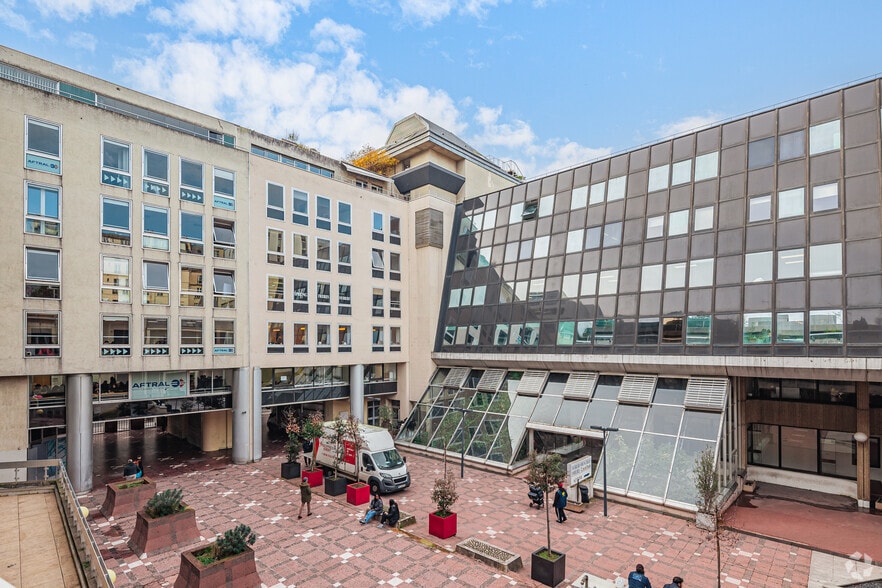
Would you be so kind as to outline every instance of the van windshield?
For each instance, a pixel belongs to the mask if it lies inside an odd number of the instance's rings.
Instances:
[[[378,469],[384,470],[385,469],[393,469],[402,466],[404,462],[402,458],[395,448],[394,449],[378,452],[372,454],[372,458]]]

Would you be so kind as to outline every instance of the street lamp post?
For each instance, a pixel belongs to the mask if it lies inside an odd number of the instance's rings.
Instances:
[[[606,448],[607,434],[610,432],[617,432],[619,428],[590,425],[590,429],[599,430],[603,432],[603,442],[602,451],[603,465],[602,463],[604,482],[604,488],[603,513],[604,517],[608,517],[607,502],[607,480],[606,457]]]

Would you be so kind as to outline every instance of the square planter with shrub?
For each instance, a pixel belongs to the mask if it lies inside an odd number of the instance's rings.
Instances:
[[[156,486],[147,476],[135,480],[106,484],[107,492],[101,510],[105,517],[119,517],[135,513],[143,508],[156,492]]]
[[[195,518],[195,511],[181,501],[182,491],[178,489],[168,489],[157,494],[149,500],[144,510],[138,512],[135,527],[128,545],[138,555],[147,554],[152,555],[191,544],[198,541],[201,537]]]
[[[179,573],[173,588],[216,588],[220,587],[237,588],[259,588],[261,584],[254,558],[254,552],[250,546],[254,544],[256,537],[248,526],[240,524],[233,529],[226,531],[214,544],[181,554]]]

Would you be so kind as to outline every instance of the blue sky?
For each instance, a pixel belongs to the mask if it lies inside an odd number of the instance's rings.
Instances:
[[[415,111],[456,133],[486,155],[514,161],[528,178],[874,75],[882,72],[882,2],[590,2],[583,0],[191,0],[0,0],[0,44],[277,136],[297,132],[301,142],[337,158],[364,144],[382,145],[393,122]]]

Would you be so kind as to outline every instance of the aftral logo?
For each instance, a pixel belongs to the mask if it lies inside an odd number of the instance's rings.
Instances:
[[[133,383],[131,388],[149,388],[166,387],[170,387],[174,388],[184,386],[184,381],[179,379],[173,379],[168,382],[160,381],[154,381],[139,383]]]

